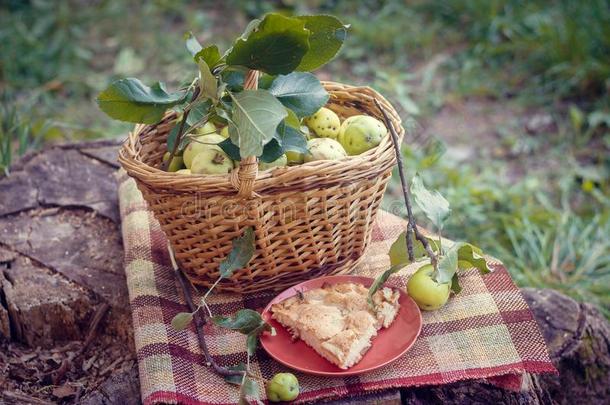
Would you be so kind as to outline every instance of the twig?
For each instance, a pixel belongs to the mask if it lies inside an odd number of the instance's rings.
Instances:
[[[178,279],[188,307],[191,312],[192,312],[199,344],[204,354],[207,363],[210,364],[217,373],[224,376],[236,376],[234,375],[242,376],[246,372],[237,370],[232,370],[218,365],[210,354],[204,337],[203,328],[205,324],[205,320],[200,313],[197,306],[194,305],[186,278],[179,268],[176,271],[176,275]]]
[[[6,390],[1,393],[3,397],[9,400],[18,401],[17,403],[35,404],[46,405],[51,405],[52,402],[47,401],[24,394],[23,394]]]
[[[203,328],[205,324],[205,320],[201,314],[200,315],[199,307],[194,305],[190,291],[188,281],[179,267],[175,259],[172,249],[168,242],[168,250],[172,266],[179,281],[186,302],[190,312],[192,312],[199,344],[203,352],[207,364],[211,365],[217,373],[223,376],[241,376],[246,374],[246,372],[238,370],[232,370],[218,365],[210,354],[206,343]]]
[[[391,136],[397,161],[397,165],[408,216],[407,233],[406,241],[409,259],[412,263],[414,259],[412,235],[414,235],[417,240],[421,242],[430,258],[432,264],[435,269],[437,268],[437,257],[431,247],[427,238],[419,231],[412,210],[412,206],[410,200],[408,182],[404,170],[404,166],[402,158],[402,154],[400,149],[399,138],[393,125],[381,103],[375,97],[374,101],[383,116],[386,127],[389,129]]]
[[[169,166],[178,150],[178,147],[181,142],[181,139],[183,134],[186,121],[191,110],[187,109],[183,114],[178,133],[168,160],[167,160],[161,164],[161,170],[167,171]],[[193,95],[191,99],[191,103],[195,101],[199,95],[200,90],[199,87],[195,87],[195,90],[193,91]]]

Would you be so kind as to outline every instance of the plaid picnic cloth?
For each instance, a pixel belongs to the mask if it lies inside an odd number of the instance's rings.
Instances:
[[[440,310],[424,313],[421,335],[408,353],[387,367],[366,374],[341,378],[326,378],[297,373],[301,390],[298,402],[353,396],[389,388],[448,383],[460,380],[492,377],[490,381],[518,389],[522,373],[556,372],[548,356],[544,340],[526,303],[504,267],[498,262],[492,260],[494,272],[483,277],[475,270],[460,274],[463,291]],[[142,399],[145,404],[170,403],[201,404],[232,404],[238,402],[238,388],[226,383],[205,365],[194,328],[176,332],[169,323],[178,312],[188,311],[170,263],[165,237],[133,181],[123,174],[119,190],[126,272],[133,318],[135,342],[139,365]],[[362,263],[354,269],[353,274],[373,277],[388,268],[388,251],[391,244],[406,227],[404,220],[380,210],[373,232],[371,244]],[[204,333],[211,353],[220,365],[230,366],[246,361],[246,337],[236,332],[206,324]],[[212,294],[207,301],[215,315],[230,315],[242,308],[262,309],[276,294]],[[259,349],[251,362],[252,371],[267,378],[287,369]],[[408,276],[416,270],[410,265],[392,278],[396,284],[404,286]],[[260,389],[263,400],[266,393]]]

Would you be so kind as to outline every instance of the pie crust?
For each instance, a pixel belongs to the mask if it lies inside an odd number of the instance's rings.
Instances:
[[[376,336],[379,329],[390,327],[399,309],[399,292],[386,287],[376,292],[373,296],[374,311],[367,303],[368,289],[361,284],[353,283],[329,284],[301,293],[271,306],[272,316],[290,332],[294,339],[300,338],[322,356],[342,369],[347,369],[360,361],[372,344],[372,339]]]

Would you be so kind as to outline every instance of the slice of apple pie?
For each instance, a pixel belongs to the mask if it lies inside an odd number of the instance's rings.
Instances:
[[[300,293],[271,307],[272,317],[288,329],[294,339],[300,338],[322,356],[342,369],[346,369],[359,362],[370,347],[379,329],[389,327],[394,320],[399,309],[399,292],[386,287],[376,292],[373,297],[375,312],[367,304],[368,289],[361,284],[353,283],[342,283],[340,284],[328,284],[319,288]]]

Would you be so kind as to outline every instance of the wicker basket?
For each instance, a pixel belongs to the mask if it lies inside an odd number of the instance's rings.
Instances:
[[[256,242],[256,253],[247,268],[236,271],[232,277],[221,281],[216,288],[223,291],[248,292],[284,289],[301,281],[321,276],[348,272],[361,258],[370,241],[373,223],[396,159],[391,138],[386,135],[378,147],[359,155],[336,161],[318,161],[259,172],[254,156],[244,159],[238,168],[228,175],[182,175],[158,170],[166,147],[166,138],[176,117],[174,113],[170,113],[157,125],[137,125],[119,151],[120,164],[134,180],[171,243],[178,263],[193,284],[209,287],[219,276],[218,266],[231,249],[231,240],[243,234],[245,227],[254,227]],[[330,82],[322,82],[330,96],[328,107],[343,118],[363,113],[382,118],[374,102],[375,97],[383,105],[401,139],[404,134],[398,114],[383,97],[368,87],[356,87]]]

